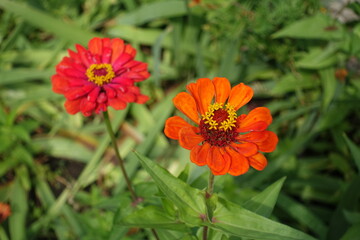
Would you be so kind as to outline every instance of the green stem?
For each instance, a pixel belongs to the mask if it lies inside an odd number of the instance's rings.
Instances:
[[[211,170],[209,173],[208,186],[206,192],[206,199],[208,199],[212,196],[214,187],[214,177],[216,177],[212,174]],[[206,226],[204,226],[203,231],[203,240],[207,240],[208,239],[207,235],[208,237],[208,227]]]
[[[108,113],[106,110],[103,114],[104,118],[108,133],[109,133],[115,152],[116,156],[117,156],[120,167],[125,180],[129,191],[134,202],[138,201],[137,200],[137,197],[127,173],[124,164],[124,162],[120,155],[119,151],[117,147],[115,135],[112,128]]]

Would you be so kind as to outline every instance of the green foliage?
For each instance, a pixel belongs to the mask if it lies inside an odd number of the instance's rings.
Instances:
[[[204,0],[197,4],[181,0],[132,0],[116,1],[84,0],[78,1],[0,0],[0,201],[11,204],[12,214],[0,227],[0,239],[155,239],[151,229],[155,229],[160,239],[201,239],[203,226],[209,227],[209,239],[355,239],[359,234],[360,214],[359,210],[360,132],[358,127],[360,116],[360,22],[338,22],[343,12],[332,13],[332,6],[316,0],[265,0],[261,1],[219,0]],[[254,89],[255,96],[248,106],[241,109],[242,114],[256,106],[268,106],[273,116],[271,130],[276,132],[280,139],[276,152],[267,155],[269,166],[262,172],[252,170],[240,177],[215,176],[215,194],[209,199],[205,198],[207,168],[196,166],[189,161],[189,152],[162,134],[165,120],[175,114],[172,99],[188,83],[199,77],[227,77],[234,84],[245,82]],[[143,199],[137,205],[132,202],[109,142],[101,116],[86,118],[65,113],[63,97],[52,92],[50,79],[56,65],[66,53],[66,48],[74,49],[74,43],[86,44],[94,36],[121,37],[137,49],[137,59],[148,63],[152,77],[139,85],[144,93],[152,98],[146,105],[132,105],[123,111],[108,111],[117,136],[119,149],[137,194]],[[353,2],[342,7],[359,15],[359,3]]]

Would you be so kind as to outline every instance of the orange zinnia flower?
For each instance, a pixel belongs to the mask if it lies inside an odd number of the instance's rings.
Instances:
[[[262,107],[255,108],[247,114],[237,115],[236,111],[250,101],[253,95],[253,90],[248,86],[241,83],[232,88],[227,78],[215,78],[211,80],[207,78],[201,78],[196,81],[198,82],[187,85],[187,89],[190,93],[180,92],[173,100],[175,106],[190,119],[191,119],[195,126],[188,123],[179,116],[170,117],[166,122],[164,131],[167,136],[172,139],[179,140],[180,145],[186,149],[191,150],[190,155],[191,161],[199,166],[208,165],[214,175],[223,175],[227,173],[236,176],[246,173],[250,166],[258,170],[263,170],[267,164],[267,160],[261,152],[271,152],[275,150],[278,140],[276,133],[266,130],[269,125],[272,121],[272,117],[268,108]]]
[[[7,219],[11,214],[10,206],[8,204],[2,203],[0,201],[0,223],[1,223]]]
[[[52,76],[53,91],[64,95],[66,99],[65,105],[66,111],[70,114],[74,114],[80,112],[85,116],[89,116],[94,113],[98,114],[107,110],[108,105],[117,110],[124,109],[129,102],[144,103],[148,100],[147,96],[141,94],[139,88],[134,85],[134,83],[147,79],[150,75],[147,70],[147,64],[139,61],[135,61],[136,50],[129,45],[125,45],[123,40],[117,38],[113,39],[105,38],[94,38],[89,41],[89,50],[80,45],[76,45],[77,52],[68,50],[70,57],[64,57],[60,63],[56,66],[56,74]]]

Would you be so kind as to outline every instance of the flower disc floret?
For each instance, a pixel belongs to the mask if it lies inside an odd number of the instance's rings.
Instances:
[[[88,78],[88,81],[94,82],[96,85],[101,86],[106,83],[109,83],[115,76],[115,74],[111,65],[112,64],[93,64],[86,70],[86,74]]]

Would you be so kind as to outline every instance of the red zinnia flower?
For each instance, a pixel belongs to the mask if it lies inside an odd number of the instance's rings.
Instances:
[[[56,74],[52,76],[53,91],[64,95],[66,99],[65,105],[66,111],[70,114],[74,114],[81,111],[84,116],[89,116],[93,113],[99,114],[101,112],[106,111],[108,106],[110,106],[117,110],[124,109],[128,103],[133,102],[140,103],[144,103],[148,100],[147,96],[141,94],[139,88],[134,85],[135,82],[143,81],[150,76],[147,70],[147,64],[139,61],[135,61],[136,50],[129,45],[125,45],[123,40],[117,38],[113,39],[105,38],[94,38],[89,41],[89,50],[80,45],[76,45],[77,52],[68,50],[70,57],[64,57],[60,63],[56,66]]]
[[[0,201],[0,223],[1,223],[7,219],[11,214],[10,206],[8,204],[2,203]]]
[[[261,152],[271,152],[275,150],[278,140],[276,133],[266,130],[269,125],[272,121],[272,117],[268,108],[262,107],[255,108],[247,114],[237,115],[236,111],[250,101],[253,95],[253,90],[248,86],[242,83],[231,88],[229,81],[225,78],[215,78],[211,80],[207,78],[201,78],[196,81],[198,82],[187,85],[187,89],[191,94],[183,92],[178,94],[173,100],[175,106],[195,123],[195,127],[178,116],[171,117],[166,121],[164,133],[170,138],[177,140],[183,148],[191,150],[190,154],[190,158],[192,162],[200,166],[208,165],[214,175],[223,175],[227,173],[235,176],[243,174],[247,172],[250,166],[258,170],[263,170],[267,164],[267,160]]]

